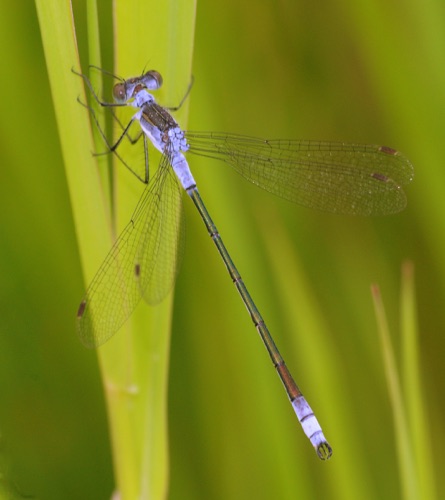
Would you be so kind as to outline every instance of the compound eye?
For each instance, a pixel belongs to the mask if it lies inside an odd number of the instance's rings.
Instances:
[[[123,83],[119,83],[114,86],[113,91],[113,96],[116,102],[119,103],[125,103],[127,99],[125,84]]]
[[[163,83],[163,79],[160,73],[154,70],[149,71],[143,75],[142,80],[147,89],[151,90],[155,90],[159,89],[162,85]]]

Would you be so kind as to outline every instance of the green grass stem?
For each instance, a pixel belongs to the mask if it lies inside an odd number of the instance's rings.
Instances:
[[[394,352],[391,341],[389,329],[382,299],[379,288],[376,284],[371,287],[377,321],[385,372],[393,414],[394,430],[396,442],[402,493],[403,498],[407,500],[415,500],[419,499],[419,491],[418,476],[416,472],[415,460],[412,443],[412,439],[409,427],[409,421],[403,396],[401,384],[396,364]]]

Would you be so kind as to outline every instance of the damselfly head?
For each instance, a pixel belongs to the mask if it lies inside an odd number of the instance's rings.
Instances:
[[[163,80],[161,74],[154,70],[150,70],[142,75],[142,76],[130,78],[121,82],[116,84],[113,89],[113,96],[116,102],[122,104],[133,98],[142,90],[157,90],[162,86]]]

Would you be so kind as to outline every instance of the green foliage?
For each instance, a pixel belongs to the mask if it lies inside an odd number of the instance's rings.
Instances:
[[[443,152],[444,20],[441,0],[399,2],[348,1],[323,3],[225,0],[199,3],[195,20],[194,1],[109,1],[74,3],[74,25],[66,2],[35,2],[17,2],[2,11],[0,33],[4,95],[0,124],[1,135],[0,358],[0,498],[109,498],[117,486],[126,498],[168,498],[349,499],[442,498],[445,486],[438,473],[444,437],[442,430],[445,266]],[[408,209],[396,217],[354,218],[315,212],[286,203],[255,188],[217,162],[191,158],[191,165],[202,196],[294,376],[317,415],[334,452],[329,463],[320,462],[301,431],[263,347],[190,200],[183,199],[187,231],[185,253],[174,296],[155,311],[142,303],[129,325],[98,352],[87,351],[75,336],[75,313],[85,287],[112,243],[111,201],[118,231],[128,220],[143,188],[124,168],[93,157],[101,138],[91,135],[87,112],[76,101],[85,99],[80,79],[70,72],[94,63],[125,77],[139,74],[144,67],[156,69],[164,76],[164,87],[156,94],[161,104],[176,106],[189,84],[193,48],[194,86],[178,121],[192,130],[223,130],[270,138],[318,139],[384,144],[403,151],[415,165],[415,180],[408,188]],[[378,282],[387,314],[386,347],[382,352],[369,284]],[[406,258],[414,264],[416,282],[407,264],[399,271]],[[77,57],[73,29],[75,25],[81,65]]]

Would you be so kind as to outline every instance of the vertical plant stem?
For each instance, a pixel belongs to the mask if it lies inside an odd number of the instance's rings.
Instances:
[[[402,361],[402,367],[404,394],[409,421],[410,433],[412,437],[413,449],[419,482],[419,492],[420,498],[427,500],[435,498],[434,466],[431,459],[432,455],[430,446],[431,440],[428,432],[429,426],[425,409],[425,401],[423,396],[419,360],[417,321],[415,299],[414,276],[414,266],[412,262],[405,261],[402,268],[401,307],[402,341],[403,356]]]
[[[158,306],[150,308],[142,303],[125,327],[125,333],[112,340],[114,347],[105,346],[100,352],[101,365],[109,409],[116,477],[119,492],[122,498],[152,498],[159,499],[167,497],[169,472],[168,461],[167,411],[169,351],[173,298],[171,293],[168,298]],[[114,43],[115,73],[127,77],[140,74],[148,62],[163,75],[166,91],[156,96],[161,104],[169,105],[185,92],[190,81],[194,31],[195,2],[185,1],[164,2],[131,0],[114,0]],[[134,193],[141,193],[143,187],[116,162],[113,169],[116,177],[115,206],[118,229],[127,222],[137,200]],[[177,116],[180,125],[185,126],[186,105]],[[152,154],[150,169],[151,176],[156,165]]]
[[[406,412],[392,346],[384,307],[379,289],[377,285],[372,285],[372,293],[380,338],[382,352],[384,361],[384,365],[389,394],[393,412],[394,424],[398,455],[403,498],[410,500],[415,500],[419,498],[418,493],[418,480],[415,467],[412,447]]]
[[[172,302],[171,297],[152,310],[142,304],[135,315],[116,337],[98,351],[108,409],[118,495],[121,499],[166,498],[168,488],[167,417],[167,381]],[[80,70],[72,14],[69,2],[48,2],[36,0],[36,3],[64,158],[84,274],[88,284],[111,245],[110,231],[109,192],[107,181],[100,175],[96,160],[90,153],[96,150],[93,143],[88,114],[77,101],[78,95],[86,103],[81,80],[72,73],[71,68]],[[195,9],[195,2],[168,2],[132,1],[120,2],[116,0],[114,9],[116,33],[116,61],[126,61],[130,72],[137,74],[156,49],[161,54],[157,68],[164,73],[165,81],[176,82],[170,88],[173,97],[183,83],[182,93],[190,81]],[[118,219],[127,222],[132,209],[136,205],[135,190],[125,174],[118,170],[116,212]],[[97,64],[100,59],[97,5],[92,1],[88,4],[90,49],[95,59],[92,63]],[[151,34],[154,38],[147,37],[147,23],[152,22]],[[181,73],[174,74],[175,60]],[[138,60],[136,53],[144,55]]]

